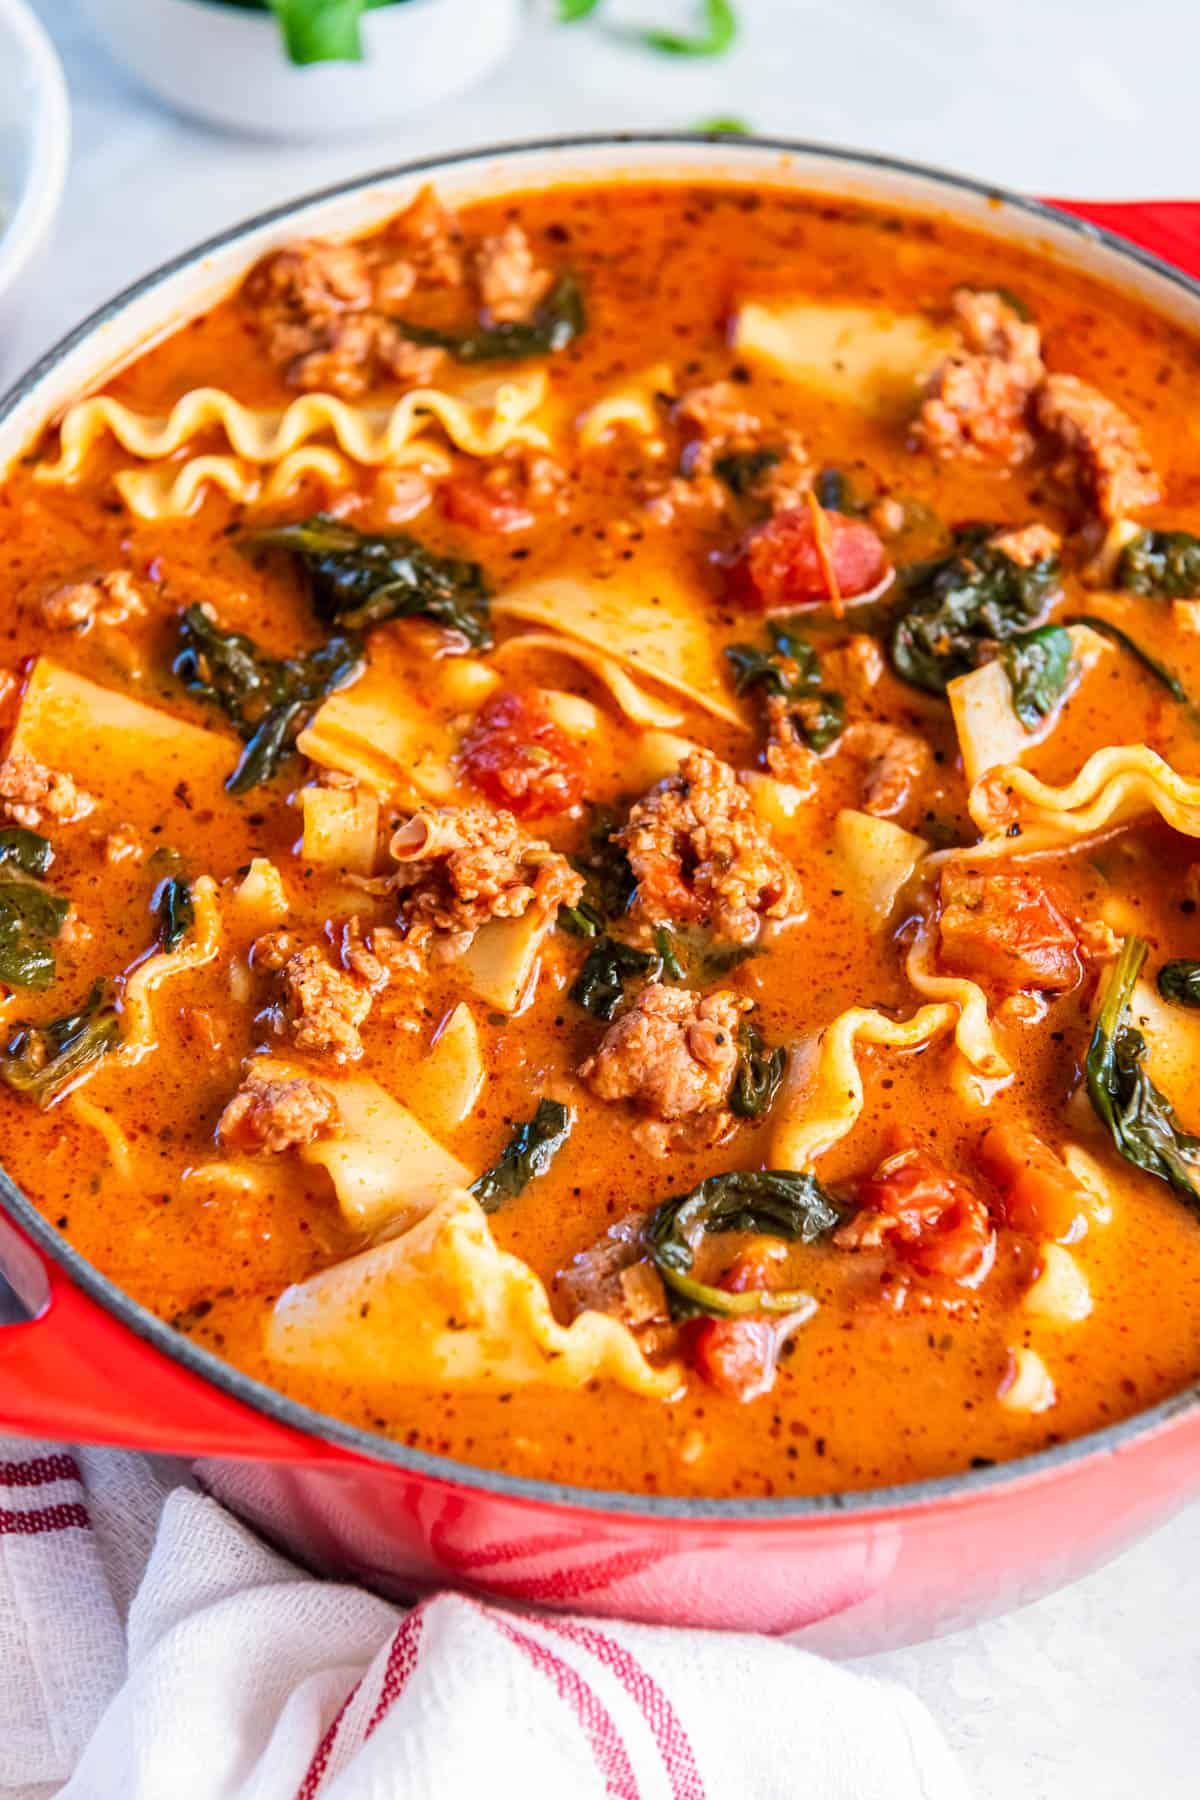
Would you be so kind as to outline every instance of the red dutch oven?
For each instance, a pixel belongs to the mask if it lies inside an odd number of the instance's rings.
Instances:
[[[1033,1598],[1094,1566],[1200,1493],[1200,1385],[1112,1428],[1010,1464],[887,1490],[779,1500],[698,1500],[575,1489],[503,1475],[407,1448],[304,1407],[239,1372],[158,1321],[81,1258],[0,1171],[0,1266],[26,1317],[0,1328],[0,1432],[188,1455],[211,1493],[310,1567],[402,1598],[445,1584],[516,1602],[643,1620],[794,1634],[811,1647],[852,1654],[926,1637]],[[247,222],[158,271],[109,304],[49,353],[0,404],[0,469],[22,450],[46,418],[155,334],[212,304],[266,248],[298,235],[360,231],[396,210],[430,178],[451,201],[551,182],[617,176],[783,184],[911,206],[963,221],[1118,282],[1200,330],[1200,204],[1041,203],[889,159],[764,140],[643,135],[551,141],[466,154],[382,172]]]

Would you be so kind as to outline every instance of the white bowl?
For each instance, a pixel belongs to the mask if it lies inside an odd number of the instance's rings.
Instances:
[[[13,291],[19,275],[27,272],[36,254],[45,242],[60,202],[69,158],[70,118],[66,87],[61,67],[45,32],[23,0],[0,0],[0,306],[7,321],[21,296]]]
[[[326,63],[296,67],[287,61],[278,24],[272,14],[207,0],[83,0],[89,19],[113,50],[146,85],[177,108],[221,126],[260,135],[299,139],[359,135],[403,124],[408,113],[466,88],[506,54],[516,37],[522,0],[411,0],[365,13],[361,27],[365,55],[360,63]]]

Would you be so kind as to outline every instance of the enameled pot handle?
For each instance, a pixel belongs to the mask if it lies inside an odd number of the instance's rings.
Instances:
[[[201,1456],[224,1456],[313,1462],[342,1458],[346,1453],[269,1418],[172,1360],[85,1294],[53,1260],[43,1255],[13,1221],[0,1213],[0,1263],[18,1294],[33,1300],[34,1318],[0,1327],[0,1432],[68,1442],[116,1444],[127,1448]]]
[[[1103,227],[1154,253],[1190,275],[1200,278],[1200,202],[1156,200],[1152,201],[1112,202],[1054,198],[1047,203],[1084,220]]]

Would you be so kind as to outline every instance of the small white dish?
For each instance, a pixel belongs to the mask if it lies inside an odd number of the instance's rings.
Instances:
[[[277,20],[271,13],[209,0],[84,0],[86,13],[97,32],[145,85],[178,109],[225,128],[260,135],[304,140],[360,135],[403,125],[409,113],[464,89],[488,71],[512,47],[520,22],[521,0],[415,0],[371,10],[362,18],[363,61],[294,66],[287,60]]]
[[[23,0],[0,0],[0,312],[7,318],[20,298],[15,286],[45,242],[61,200],[69,158],[70,116],[66,85],[61,66],[46,33]]]

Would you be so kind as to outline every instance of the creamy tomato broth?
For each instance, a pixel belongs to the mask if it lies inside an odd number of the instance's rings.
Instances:
[[[1200,1328],[1197,857],[1200,828],[1200,464],[1189,419],[1196,343],[1127,297],[947,222],[784,192],[628,184],[532,193],[450,212],[431,193],[358,245],[292,244],[46,429],[0,490],[0,1132],[6,1169],[78,1250],[181,1333],[301,1400],[414,1445],[529,1475],[650,1492],[764,1495],[894,1483],[1036,1450],[1147,1406],[1195,1376]]]

